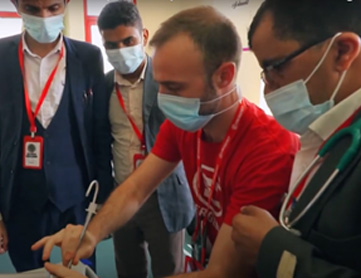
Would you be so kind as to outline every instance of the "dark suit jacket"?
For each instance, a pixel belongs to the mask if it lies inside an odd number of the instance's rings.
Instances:
[[[170,176],[161,183],[157,190],[158,199],[160,208],[165,225],[169,232],[176,232],[188,226],[195,214],[195,210],[193,201],[184,171],[183,165],[181,162]],[[146,148],[149,153],[154,144],[161,125],[165,119],[165,117],[159,108],[157,103],[158,85],[153,79],[152,64],[151,58],[147,57],[147,66],[145,75],[143,97],[143,118],[145,130]],[[114,70],[106,74],[107,90],[109,95],[114,91]]]
[[[275,228],[268,233],[262,244],[257,266],[259,277],[276,277],[277,267],[284,249],[297,256],[297,262],[294,277],[299,278],[317,277],[338,278],[361,277],[361,149],[359,149],[356,156],[344,171],[339,174],[319,199],[299,221],[294,228],[302,232],[302,236],[298,237],[280,227]],[[350,136],[340,139],[331,151],[323,164],[313,177],[291,214],[291,219],[297,216],[300,212],[312,199],[334,170],[337,163],[350,145]]]
[[[88,182],[95,178],[99,180],[101,188],[98,200],[103,201],[110,192],[112,187],[111,167],[110,163],[111,159],[111,142],[110,125],[107,117],[109,101],[105,92],[102,57],[99,49],[89,44],[69,39],[64,37],[67,58],[66,65],[66,82],[70,82],[70,92],[72,100],[87,171]],[[24,102],[23,83],[18,56],[18,46],[21,35],[0,39],[0,170],[0,211],[6,220],[9,214],[10,205],[13,201],[14,177],[16,173],[16,168],[19,162],[18,155],[22,146],[21,132],[23,113],[26,113]],[[85,190],[89,184],[84,184]],[[63,177],[54,177],[60,179]]]

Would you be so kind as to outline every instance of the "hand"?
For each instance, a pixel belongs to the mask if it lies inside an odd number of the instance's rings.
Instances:
[[[262,242],[267,233],[274,227],[278,226],[278,223],[272,216],[269,212],[265,210],[255,206],[246,206],[241,208],[241,214],[236,215],[233,219],[233,223],[232,238],[235,243],[237,250],[241,253],[243,258],[251,265],[255,265],[258,255],[259,250]]]
[[[65,228],[54,234],[50,236],[45,237],[41,239],[31,246],[31,250],[37,250],[44,247],[42,259],[46,262],[50,257],[51,251],[54,246],[62,247],[61,248],[63,266],[67,266],[70,260],[73,259],[73,264],[77,265],[80,259],[90,257],[94,251],[96,245],[96,241],[94,236],[87,230],[85,234],[80,247],[77,252],[76,250],[78,246],[83,226],[79,225],[76,226],[68,224]]]
[[[50,273],[54,275],[59,278],[85,278],[87,277],[73,270],[69,269],[64,266],[60,265],[57,265],[46,262],[45,265],[45,269]]]
[[[4,223],[1,219],[0,221],[0,255],[6,253],[8,249],[8,237],[6,228]]]

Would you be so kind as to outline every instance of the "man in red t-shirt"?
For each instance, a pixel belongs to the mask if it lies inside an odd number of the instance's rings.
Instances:
[[[287,190],[287,184],[294,154],[297,144],[297,138],[279,126],[272,117],[267,116],[261,109],[243,98],[235,108],[241,109],[238,114],[232,113],[236,119],[239,114],[240,118],[235,134],[224,153],[208,214],[209,222],[208,232],[210,243],[214,243],[222,224],[231,225],[233,216],[239,212],[241,207],[248,204],[255,204],[270,211],[273,215],[277,216],[281,198]],[[201,182],[199,184],[197,164],[197,143],[198,132],[190,132],[180,129],[168,120],[162,126],[152,153],[158,157],[170,162],[176,162],[183,161],[187,178],[196,204],[199,216],[204,216],[207,206],[210,193],[212,189],[212,180],[215,170],[219,153],[225,142],[218,140],[214,142],[201,137],[200,143],[201,163]]]
[[[196,265],[201,267],[206,264],[206,242],[212,249],[207,268],[201,271],[180,275],[176,277],[238,277],[241,272],[250,277],[253,273],[238,255],[231,237],[231,221],[244,205],[254,204],[270,211],[273,215],[277,215],[282,196],[286,192],[294,155],[298,148],[298,138],[278,125],[276,121],[245,99],[241,98],[235,82],[239,64],[241,48],[240,40],[234,25],[225,17],[213,8],[203,6],[180,12],[164,22],[152,39],[151,43],[155,48],[153,63],[154,78],[159,84],[158,105],[168,119],[162,126],[153,149],[139,168],[120,186],[116,189],[90,224],[80,249],[76,250],[78,237],[82,228],[70,226],[56,234],[41,240],[33,246],[34,250],[44,245],[44,259],[48,259],[54,244],[61,245],[65,264],[73,257],[75,263],[82,257],[89,256],[98,242],[129,220],[156,188],[157,184],[169,174],[179,162],[183,161],[186,173],[198,211],[194,240]],[[47,263],[45,268],[58,275],[67,275],[68,271]]]

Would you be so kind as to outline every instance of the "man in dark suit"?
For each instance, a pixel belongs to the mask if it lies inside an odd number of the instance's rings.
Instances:
[[[111,165],[111,145],[110,127],[107,115],[109,98],[105,93],[105,87],[101,53],[96,47],[69,39],[62,35],[64,12],[68,1],[60,0],[14,0],[13,2],[23,19],[25,30],[23,34],[0,40],[0,176],[0,211],[3,219],[0,223],[2,253],[8,250],[11,259],[17,271],[21,271],[42,267],[41,252],[32,252],[29,247],[37,240],[45,235],[50,234],[69,223],[84,223],[86,205],[85,192],[92,179],[98,179],[100,183],[100,192],[99,201],[104,201],[112,188]],[[30,145],[33,151],[31,156],[27,155]]]
[[[116,184],[122,184],[139,165],[152,148],[161,125],[165,119],[157,104],[158,84],[153,80],[152,59],[146,55],[145,50],[148,38],[148,30],[144,28],[137,7],[132,3],[125,1],[117,1],[106,5],[99,16],[98,23],[108,58],[114,69],[106,75],[107,91],[110,95],[110,107],[109,111],[113,140],[113,161]],[[192,198],[184,172],[183,166],[181,163],[166,180],[165,179],[137,213],[125,226],[117,230],[113,235],[117,271],[119,277],[148,277],[147,270],[146,245],[150,253],[153,277],[161,277],[182,272],[184,260],[183,250],[184,244],[184,228],[188,226],[195,213]]]
[[[285,214],[281,215],[283,227],[265,211],[256,207],[243,207],[241,214],[235,217],[233,223],[233,238],[239,248],[239,252],[250,264],[255,265],[259,278],[278,277],[286,278],[323,277],[361,277],[361,265],[360,261],[361,247],[361,179],[360,175],[361,151],[357,150],[355,155],[344,170],[339,173],[317,200],[314,198],[331,174],[351,143],[351,136],[339,139],[324,160],[298,185],[294,182],[311,162],[320,148],[333,134],[360,119],[361,97],[361,47],[360,42],[361,30],[361,1],[348,1],[332,0],[310,1],[265,0],[255,16],[249,32],[249,43],[263,69],[266,99],[276,119],[287,128],[300,134],[302,146],[296,157],[291,180],[291,189],[296,188]]]

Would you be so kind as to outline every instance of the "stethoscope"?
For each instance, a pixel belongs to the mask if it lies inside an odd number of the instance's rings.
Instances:
[[[280,211],[279,220],[282,227],[298,236],[302,235],[299,231],[293,228],[293,227],[309,210],[322,195],[339,173],[343,171],[351,162],[355,158],[361,144],[361,119],[356,121],[356,122],[349,126],[340,130],[330,137],[318,152],[316,156],[302,174],[297,179],[294,183],[290,192],[286,196],[284,200]],[[301,212],[290,221],[289,217],[292,211],[293,203],[288,210],[287,207],[295,191],[303,180],[305,179],[319,161],[332,149],[341,138],[347,136],[351,136],[352,140],[348,148],[340,159],[333,172],[308,204],[303,208]]]

